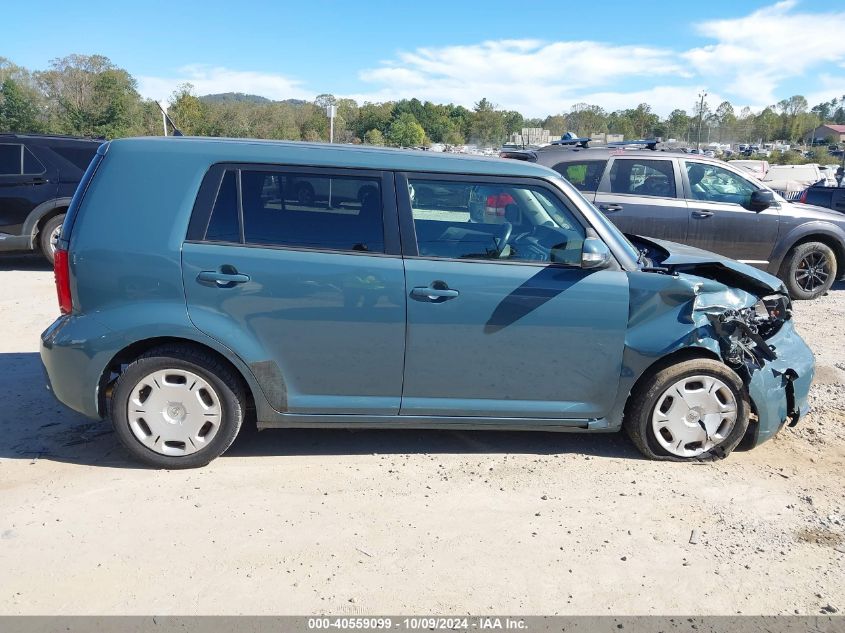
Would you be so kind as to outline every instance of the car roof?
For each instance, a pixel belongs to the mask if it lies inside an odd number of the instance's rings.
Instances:
[[[590,147],[586,148],[542,148],[536,151],[537,161],[546,164],[565,162],[573,162],[587,160],[605,160],[611,157],[642,157],[654,159],[666,159],[691,156],[679,150],[667,149],[650,150],[646,149],[630,149],[603,147]],[[725,162],[702,154],[694,154],[694,161],[709,162],[716,165],[721,165]]]
[[[113,140],[108,145],[120,151],[164,152],[207,157],[209,163],[230,162],[252,162],[331,167],[443,173],[459,173],[532,177],[560,177],[556,172],[540,165],[491,157],[356,145],[263,140],[238,138],[184,137],[139,137]]]
[[[64,144],[70,143],[101,144],[107,140],[103,137],[84,137],[67,135],[4,133],[0,133],[0,142],[7,141],[17,141],[48,145],[58,143]]]

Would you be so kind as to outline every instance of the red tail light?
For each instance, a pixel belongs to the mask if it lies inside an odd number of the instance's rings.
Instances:
[[[72,309],[72,300],[70,288],[69,270],[68,251],[56,249],[54,259],[54,273],[58,299],[61,314],[69,314]]]
[[[806,202],[808,195],[808,191],[805,189],[806,190],[802,191],[799,197],[799,202],[803,203],[807,203]]]

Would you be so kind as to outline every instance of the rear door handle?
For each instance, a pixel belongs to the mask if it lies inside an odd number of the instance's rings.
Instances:
[[[237,284],[245,283],[250,281],[250,277],[245,274],[238,273],[234,270],[230,272],[221,270],[222,271],[203,271],[198,274],[197,279],[200,282],[206,284],[215,284],[219,287],[231,287]]]
[[[617,212],[623,210],[623,206],[621,204],[617,204],[603,204],[599,206],[600,210],[606,213],[612,213]]]
[[[417,300],[439,303],[450,299],[458,297],[460,293],[457,290],[451,289],[443,282],[435,282],[431,285],[426,287],[414,287],[411,291],[411,297]]]
[[[708,218],[714,215],[712,211],[700,210],[692,212],[692,217],[700,219]]]

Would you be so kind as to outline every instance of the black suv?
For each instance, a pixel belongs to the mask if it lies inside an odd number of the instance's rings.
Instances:
[[[72,195],[103,139],[15,134],[0,134],[0,251],[29,251],[39,249],[52,264],[55,244]]]
[[[775,274],[783,280],[795,299],[813,299],[827,292],[835,280],[845,274],[845,216],[823,208],[787,201],[746,172],[717,159],[653,149],[553,146],[533,150],[502,152],[503,157],[532,161],[553,168],[576,187],[624,232],[679,242],[724,255]]]

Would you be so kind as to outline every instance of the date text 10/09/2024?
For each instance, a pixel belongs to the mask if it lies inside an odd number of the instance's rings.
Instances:
[[[505,630],[523,630],[527,628],[526,622],[521,618],[497,617],[403,617],[399,618],[383,617],[316,617],[307,619],[307,628],[311,630],[328,630],[332,629],[355,630]]]

